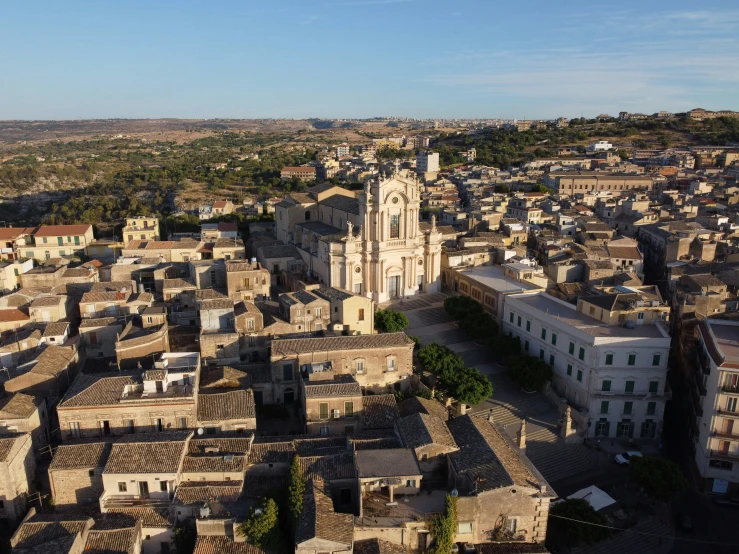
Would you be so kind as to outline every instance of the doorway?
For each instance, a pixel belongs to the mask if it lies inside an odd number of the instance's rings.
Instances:
[[[388,290],[389,298],[398,298],[400,295],[400,276],[390,276],[388,279]]]
[[[149,489],[148,482],[144,481],[138,483],[139,491],[139,496],[143,498],[149,498]]]

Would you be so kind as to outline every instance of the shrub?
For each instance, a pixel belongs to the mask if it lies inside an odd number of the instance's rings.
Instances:
[[[551,549],[562,544],[572,547],[582,544],[589,544],[607,538],[610,534],[610,530],[596,525],[607,525],[608,521],[606,517],[593,509],[591,505],[585,500],[577,498],[565,500],[551,507],[549,513],[547,541],[547,546]]]
[[[646,493],[655,498],[666,502],[672,500],[687,487],[687,482],[680,469],[674,462],[662,458],[650,457],[631,457],[629,472],[632,480],[644,489]]]
[[[281,540],[281,534],[278,523],[278,510],[277,505],[272,498],[267,498],[263,504],[261,514],[254,510],[248,519],[238,526],[237,530],[240,534],[245,535],[250,543],[256,545],[265,550],[278,550]]]
[[[428,524],[428,528],[433,538],[433,543],[429,550],[429,554],[450,554],[454,545],[454,540],[456,536],[458,524],[457,507],[457,498],[447,494],[445,498],[445,512],[434,517]]]
[[[409,326],[408,319],[404,313],[389,309],[377,310],[375,313],[375,327],[378,331],[386,333],[400,332]]]
[[[530,390],[537,390],[542,388],[546,382],[552,379],[552,370],[551,366],[542,360],[532,356],[524,355],[513,357],[508,360],[509,373],[513,380],[514,380],[523,387]]]

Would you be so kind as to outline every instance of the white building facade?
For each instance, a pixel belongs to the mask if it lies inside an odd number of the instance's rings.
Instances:
[[[552,389],[575,409],[588,418],[587,438],[654,439],[660,437],[665,404],[672,394],[666,387],[667,362],[670,348],[670,336],[660,322],[650,325],[627,327],[608,325],[579,312],[577,307],[543,293],[510,295],[505,297],[503,328],[504,334],[520,338],[523,353],[538,357],[553,367]]]
[[[426,173],[434,173],[439,171],[439,153],[429,152],[419,152],[416,157],[416,166],[417,172],[421,174]]]

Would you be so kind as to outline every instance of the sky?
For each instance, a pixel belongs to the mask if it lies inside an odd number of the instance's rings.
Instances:
[[[621,0],[615,3],[523,0],[268,0],[47,1],[4,2],[0,17],[0,119],[177,118],[364,118],[380,116],[427,118],[519,118],[592,117],[601,113],[683,111],[694,108],[739,110],[739,2],[735,0]]]

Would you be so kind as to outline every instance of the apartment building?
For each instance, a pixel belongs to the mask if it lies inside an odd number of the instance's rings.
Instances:
[[[127,218],[122,232],[123,242],[125,246],[135,240],[152,241],[157,241],[160,239],[159,232],[159,222],[157,218],[153,217],[139,216]]]
[[[553,367],[552,388],[588,421],[577,431],[587,437],[607,437],[624,439],[654,439],[660,436],[665,403],[672,396],[665,380],[671,339],[664,325],[666,308],[660,298],[627,291],[614,294],[594,294],[578,298],[577,307],[544,293],[511,295],[505,298],[504,334],[520,338],[523,352],[543,360]]]
[[[316,167],[305,166],[293,167],[288,166],[281,169],[281,179],[285,180],[289,180],[296,177],[302,181],[316,181]]]
[[[590,172],[567,172],[563,174],[557,173],[548,173],[544,175],[543,184],[548,187],[554,189],[557,194],[573,196],[579,194],[598,191],[609,191],[613,193],[626,194],[632,191],[643,190],[652,193],[657,185],[666,182],[663,177],[656,176],[605,174]]]
[[[25,256],[23,252],[25,246],[33,243],[31,236],[35,228],[30,227],[18,228],[8,227],[0,228],[0,261],[5,260],[14,260]]]
[[[19,249],[20,256],[40,260],[46,260],[58,257],[84,256],[86,246],[94,240],[92,225],[42,225],[32,233],[33,241],[33,246],[27,244]]]
[[[271,280],[269,271],[263,267],[253,259],[250,261],[226,261],[226,274],[228,295],[233,301],[248,300],[254,300],[263,297],[269,297]]]
[[[696,372],[696,390],[692,394],[699,399],[696,425],[698,429],[695,452],[695,466],[703,480],[704,490],[711,493],[735,496],[739,487],[739,402],[739,321],[730,319],[708,318],[698,324],[699,341],[696,360],[691,363]]]
[[[439,153],[425,151],[427,152],[419,152],[416,157],[416,170],[418,174],[436,173],[440,170],[439,159]]]
[[[0,261],[0,294],[7,294],[21,287],[22,279],[22,275],[33,269],[33,260],[27,259],[25,260]]]

